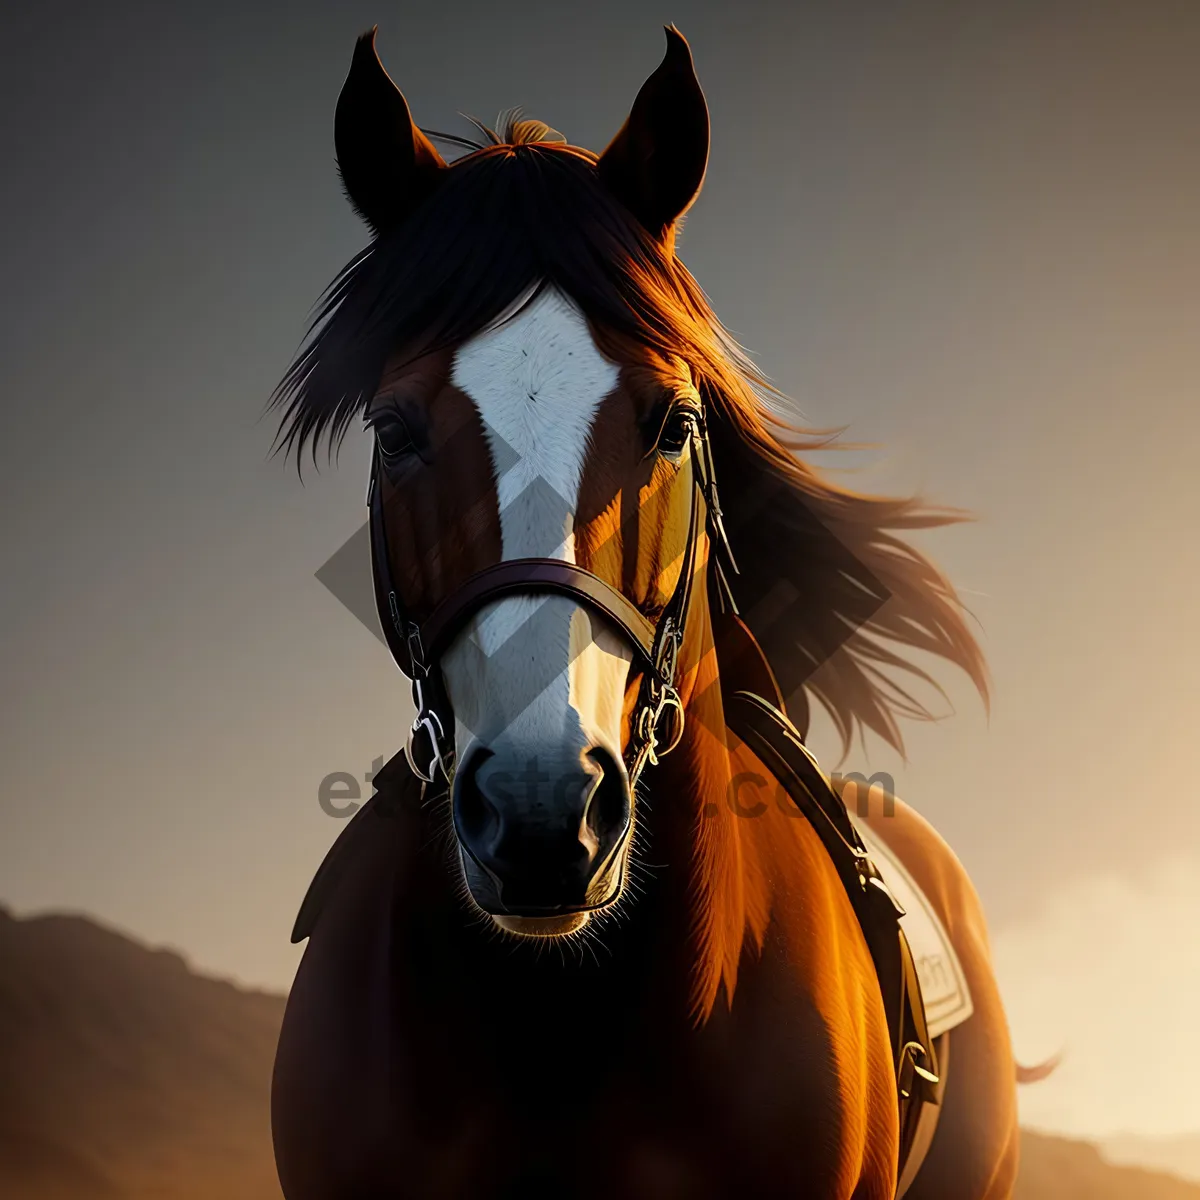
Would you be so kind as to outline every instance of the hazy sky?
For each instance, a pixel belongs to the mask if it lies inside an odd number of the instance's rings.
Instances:
[[[309,3],[8,6],[0,20],[2,501],[0,898],[20,910],[82,908],[144,938],[180,947],[201,967],[282,989],[299,959],[287,936],[306,883],[339,827],[317,807],[318,781],[335,769],[362,774],[401,743],[407,690],[381,648],[312,576],[363,520],[366,445],[350,440],[339,469],[306,479],[266,455],[273,430],[261,409],[301,338],[310,304],[366,236],[341,196],[332,161],[333,109],[357,33],[378,22],[380,52],[423,125],[465,131],[458,110],[486,119],[516,103],[587,147],[603,149],[663,51],[662,23],[673,20],[689,38],[714,119],[710,172],[680,249],[721,315],[814,425],[842,424],[880,450],[854,459],[862,488],[912,490],[977,511],[980,522],[926,540],[979,616],[996,683],[992,717],[948,674],[956,715],[909,731],[909,763],[873,747],[871,758],[956,846],[988,906],[1018,1050],[1028,1060],[1067,1042],[1069,1057],[1055,1080],[1023,1096],[1027,1119],[1082,1133],[1200,1129],[1200,1095],[1184,1090],[1178,1065],[1200,1059],[1191,1001],[1200,985],[1200,808],[1193,755],[1200,715],[1200,565],[1194,530],[1200,514],[1200,7],[1192,3],[710,3],[483,4]],[[1149,1012],[1157,1035],[1117,1052]]]

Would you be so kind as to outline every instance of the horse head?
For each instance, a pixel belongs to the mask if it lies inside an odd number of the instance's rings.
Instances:
[[[769,386],[721,325],[676,252],[677,230],[703,183],[709,152],[709,114],[685,38],[669,26],[665,58],[643,85],[622,128],[600,155],[572,145],[543,123],[512,118],[449,164],[422,130],[376,55],[373,30],[359,40],[334,120],[338,167],[348,196],[375,236],[331,285],[308,344],[279,387],[287,445],[339,438],[361,417],[374,437],[370,502],[377,606],[393,657],[413,682],[416,711],[409,761],[423,779],[449,781],[456,864],[471,902],[504,931],[531,936],[568,935],[619,901],[626,886],[642,776],[689,731],[703,725],[725,757],[715,652],[727,677],[736,665],[716,626],[732,631],[756,689],[779,696],[803,724],[808,688],[847,732],[852,719],[892,734],[895,699],[878,686],[872,646],[834,658],[851,633],[868,629],[955,659],[978,677],[982,668],[950,594],[938,594],[932,567],[884,530],[945,521],[906,502],[861,498],[826,483],[792,453],[808,444],[760,403]],[[733,621],[728,579],[735,571],[716,485],[725,480],[741,573],[736,586],[750,629]],[[780,678],[778,687],[750,632],[757,634]]]

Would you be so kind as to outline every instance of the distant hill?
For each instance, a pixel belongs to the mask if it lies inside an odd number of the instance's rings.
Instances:
[[[1105,1160],[1098,1149],[1090,1144],[1024,1130],[1022,1137],[1022,1165],[1014,1200],[1200,1200],[1200,1186],[1172,1176],[1131,1166],[1115,1166]]]
[[[143,1200],[281,1200],[271,1153],[268,1104],[270,1072],[285,999],[195,975],[178,954],[148,949],[80,917],[47,916],[17,921],[0,908],[0,1194],[10,1200]]]
[[[1200,1183],[1200,1133],[1172,1137],[1156,1138],[1127,1135],[1106,1139],[1101,1146],[1102,1153],[1109,1162],[1121,1164],[1141,1164]]]
[[[81,916],[46,916],[17,920],[0,907],[0,1195],[7,1200],[281,1200],[271,1153],[268,1104],[270,1073],[285,999],[194,974],[178,954],[146,948]],[[1149,1171],[1109,1165],[1092,1145],[1027,1132],[1017,1200],[1200,1200],[1200,1187]]]

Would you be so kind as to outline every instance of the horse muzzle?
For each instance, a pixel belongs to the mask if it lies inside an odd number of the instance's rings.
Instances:
[[[632,802],[629,780],[622,761],[600,745],[585,750],[505,745],[503,740],[490,747],[475,746],[455,773],[452,797],[453,816],[466,881],[474,902],[484,911],[498,918],[555,918],[597,910],[614,902],[620,896],[625,855],[632,823]]]

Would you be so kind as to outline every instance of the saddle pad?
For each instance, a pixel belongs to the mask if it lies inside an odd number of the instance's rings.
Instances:
[[[849,815],[869,854],[906,914],[899,920],[910,945],[922,992],[929,1035],[934,1038],[962,1024],[974,1012],[971,998],[959,959],[936,912],[898,857],[876,833],[850,809]]]

